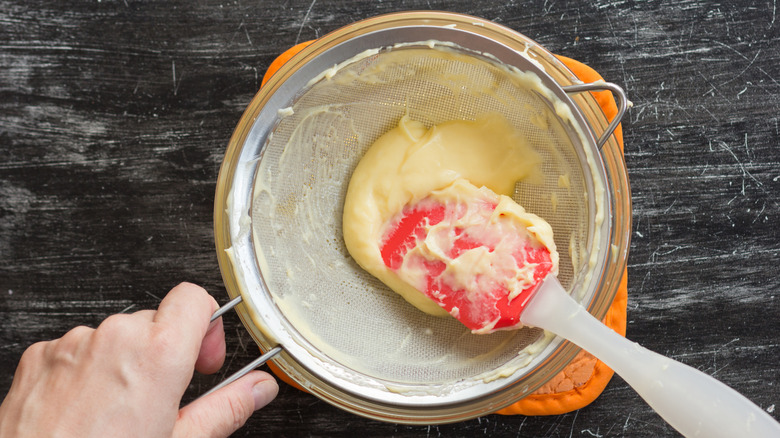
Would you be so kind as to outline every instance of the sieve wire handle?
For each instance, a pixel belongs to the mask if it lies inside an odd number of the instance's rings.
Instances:
[[[243,296],[239,295],[215,311],[211,317],[210,322],[212,322],[233,308],[238,304],[242,302],[242,297]]]
[[[245,366],[197,398],[204,397],[220,389],[237,380],[253,370],[259,367],[282,351],[282,347],[278,345]],[[242,302],[242,296],[239,295],[215,311],[210,320],[212,322],[233,308],[238,304]]]
[[[567,93],[578,93],[590,91],[611,91],[617,98],[617,102],[618,112],[609,124],[598,140],[597,145],[600,150],[613,133],[622,119],[628,107],[628,101],[624,90],[619,86],[613,83],[599,81],[595,82],[561,87]]]
[[[259,367],[282,351],[282,346],[277,346],[270,350],[253,361],[215,386],[198,398],[204,397],[220,389],[237,380],[253,370]]]

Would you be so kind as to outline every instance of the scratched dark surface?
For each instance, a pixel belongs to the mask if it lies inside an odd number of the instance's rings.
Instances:
[[[776,0],[747,2],[593,1],[573,3],[550,1],[296,1],[55,1],[0,1],[0,369],[0,394],[7,393],[18,358],[31,342],[58,337],[78,323],[94,326],[109,314],[155,307],[169,287],[184,279],[202,284],[223,302],[226,295],[217,266],[212,229],[212,208],[217,174],[229,136],[273,57],[288,47],[375,14],[412,9],[437,9],[467,13],[490,19],[524,33],[552,51],[587,62],[609,80],[624,86],[634,105],[625,121],[626,158],[633,192],[634,222],[629,267],[628,338],[717,377],[778,418],[780,399],[780,22]],[[277,400],[254,416],[235,436],[447,436],[632,437],[677,435],[617,376],[595,403],[578,411],[552,417],[489,416],[453,425],[413,427],[361,419],[284,385]],[[185,398],[189,400],[256,356],[256,351],[234,313],[226,316],[229,356],[224,374],[196,377]]]

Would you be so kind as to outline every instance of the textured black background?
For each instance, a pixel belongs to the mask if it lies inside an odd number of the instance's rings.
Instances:
[[[0,0],[0,371],[0,395],[8,390],[19,357],[30,342],[58,337],[76,324],[96,325],[109,314],[155,307],[168,288],[185,279],[203,285],[223,302],[226,296],[217,265],[212,232],[212,209],[216,178],[228,138],[273,57],[295,43],[316,38],[345,24],[377,14],[408,9],[439,9],[478,15],[518,30],[554,52],[584,61],[626,90],[634,105],[624,122],[627,162],[633,192],[634,222],[629,267],[628,338],[715,376],[778,417],[775,405],[780,404],[780,236],[780,31],[776,0],[729,2],[681,1],[399,1],[138,1]],[[277,400],[253,417],[235,436],[549,436],[553,437],[670,436],[677,435],[617,376],[594,404],[578,411],[553,417],[508,417],[493,415],[453,425],[414,427],[380,423],[353,416],[284,385]],[[256,350],[234,313],[226,316],[229,354],[225,374],[256,357]],[[197,375],[185,399],[189,400],[225,377]]]

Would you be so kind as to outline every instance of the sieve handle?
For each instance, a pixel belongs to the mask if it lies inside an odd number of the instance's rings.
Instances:
[[[199,398],[206,396],[224,387],[242,377],[251,371],[261,366],[282,351],[281,345],[273,348],[236,372],[200,396]],[[239,295],[215,311],[209,321],[214,321],[225,313],[232,309],[238,304],[242,302],[242,296]]]
[[[242,302],[242,297],[243,296],[239,295],[215,311],[211,317],[210,322],[212,322],[233,308],[238,304]]]
[[[270,350],[253,361],[215,386],[205,393],[200,396],[199,398],[206,396],[220,389],[237,380],[253,370],[259,367],[282,351],[282,346],[277,346]]]
[[[592,91],[611,91],[617,98],[617,102],[618,112],[609,124],[598,140],[597,145],[600,150],[613,133],[622,119],[628,107],[628,100],[624,90],[617,84],[601,81],[595,82],[561,87],[567,93],[578,93]]]

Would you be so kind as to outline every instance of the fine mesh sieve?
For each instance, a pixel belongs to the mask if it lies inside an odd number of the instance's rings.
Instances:
[[[360,22],[318,40],[283,67],[258,94],[236,130],[220,174],[215,217],[220,262],[229,292],[243,300],[239,315],[262,349],[283,348],[276,364],[305,388],[344,409],[382,420],[431,423],[460,420],[493,411],[529,393],[560,370],[573,355],[573,348],[533,327],[476,336],[452,318],[435,317],[419,311],[358,266],[346,250],[342,237],[342,208],[351,172],[372,143],[405,116],[431,126],[453,120],[473,120],[480,117],[504,117],[542,158],[538,177],[517,183],[513,199],[551,224],[561,256],[559,280],[595,313],[604,312],[615,292],[628,244],[624,229],[615,231],[615,181],[625,181],[624,168],[614,175],[611,160],[603,160],[590,126],[594,123],[561,87],[572,85],[559,71],[552,56],[527,38],[477,18],[441,13],[405,13]],[[627,182],[618,193],[620,200],[627,196]]]

